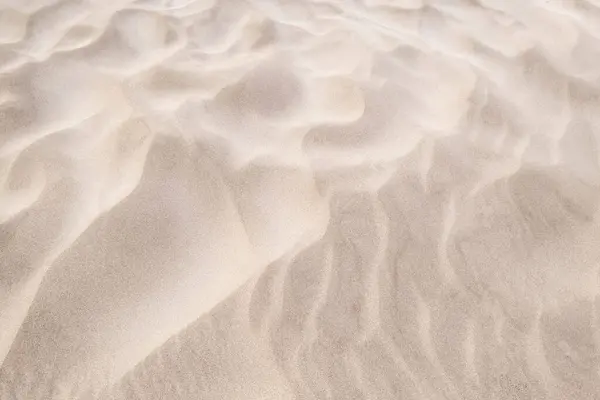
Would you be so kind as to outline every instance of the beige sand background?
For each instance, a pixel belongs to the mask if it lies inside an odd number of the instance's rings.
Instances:
[[[600,0],[0,0],[0,400],[174,400],[398,399],[409,400],[600,400],[600,229],[598,209],[600,190]]]

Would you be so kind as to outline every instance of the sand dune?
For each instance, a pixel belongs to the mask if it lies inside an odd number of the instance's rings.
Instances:
[[[600,159],[600,3],[596,0],[311,0],[114,0],[0,0],[0,398],[17,400],[250,399],[579,400],[600,398],[600,245]]]

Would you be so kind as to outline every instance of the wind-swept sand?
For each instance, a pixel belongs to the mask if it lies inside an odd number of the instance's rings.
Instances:
[[[0,400],[21,400],[227,400],[346,399],[467,400],[600,400],[600,159],[600,1],[596,0],[0,0]]]

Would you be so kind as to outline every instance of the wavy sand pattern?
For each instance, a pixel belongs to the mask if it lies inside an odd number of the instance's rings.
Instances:
[[[10,400],[264,399],[549,400],[600,400],[600,230],[598,205],[600,200],[600,0],[28,0],[0,0],[0,398]]]

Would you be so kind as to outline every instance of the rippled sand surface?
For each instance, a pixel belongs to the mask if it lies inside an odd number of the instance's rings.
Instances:
[[[513,400],[600,400],[600,163],[600,0],[0,0],[0,399],[5,400],[290,400],[294,399]]]

